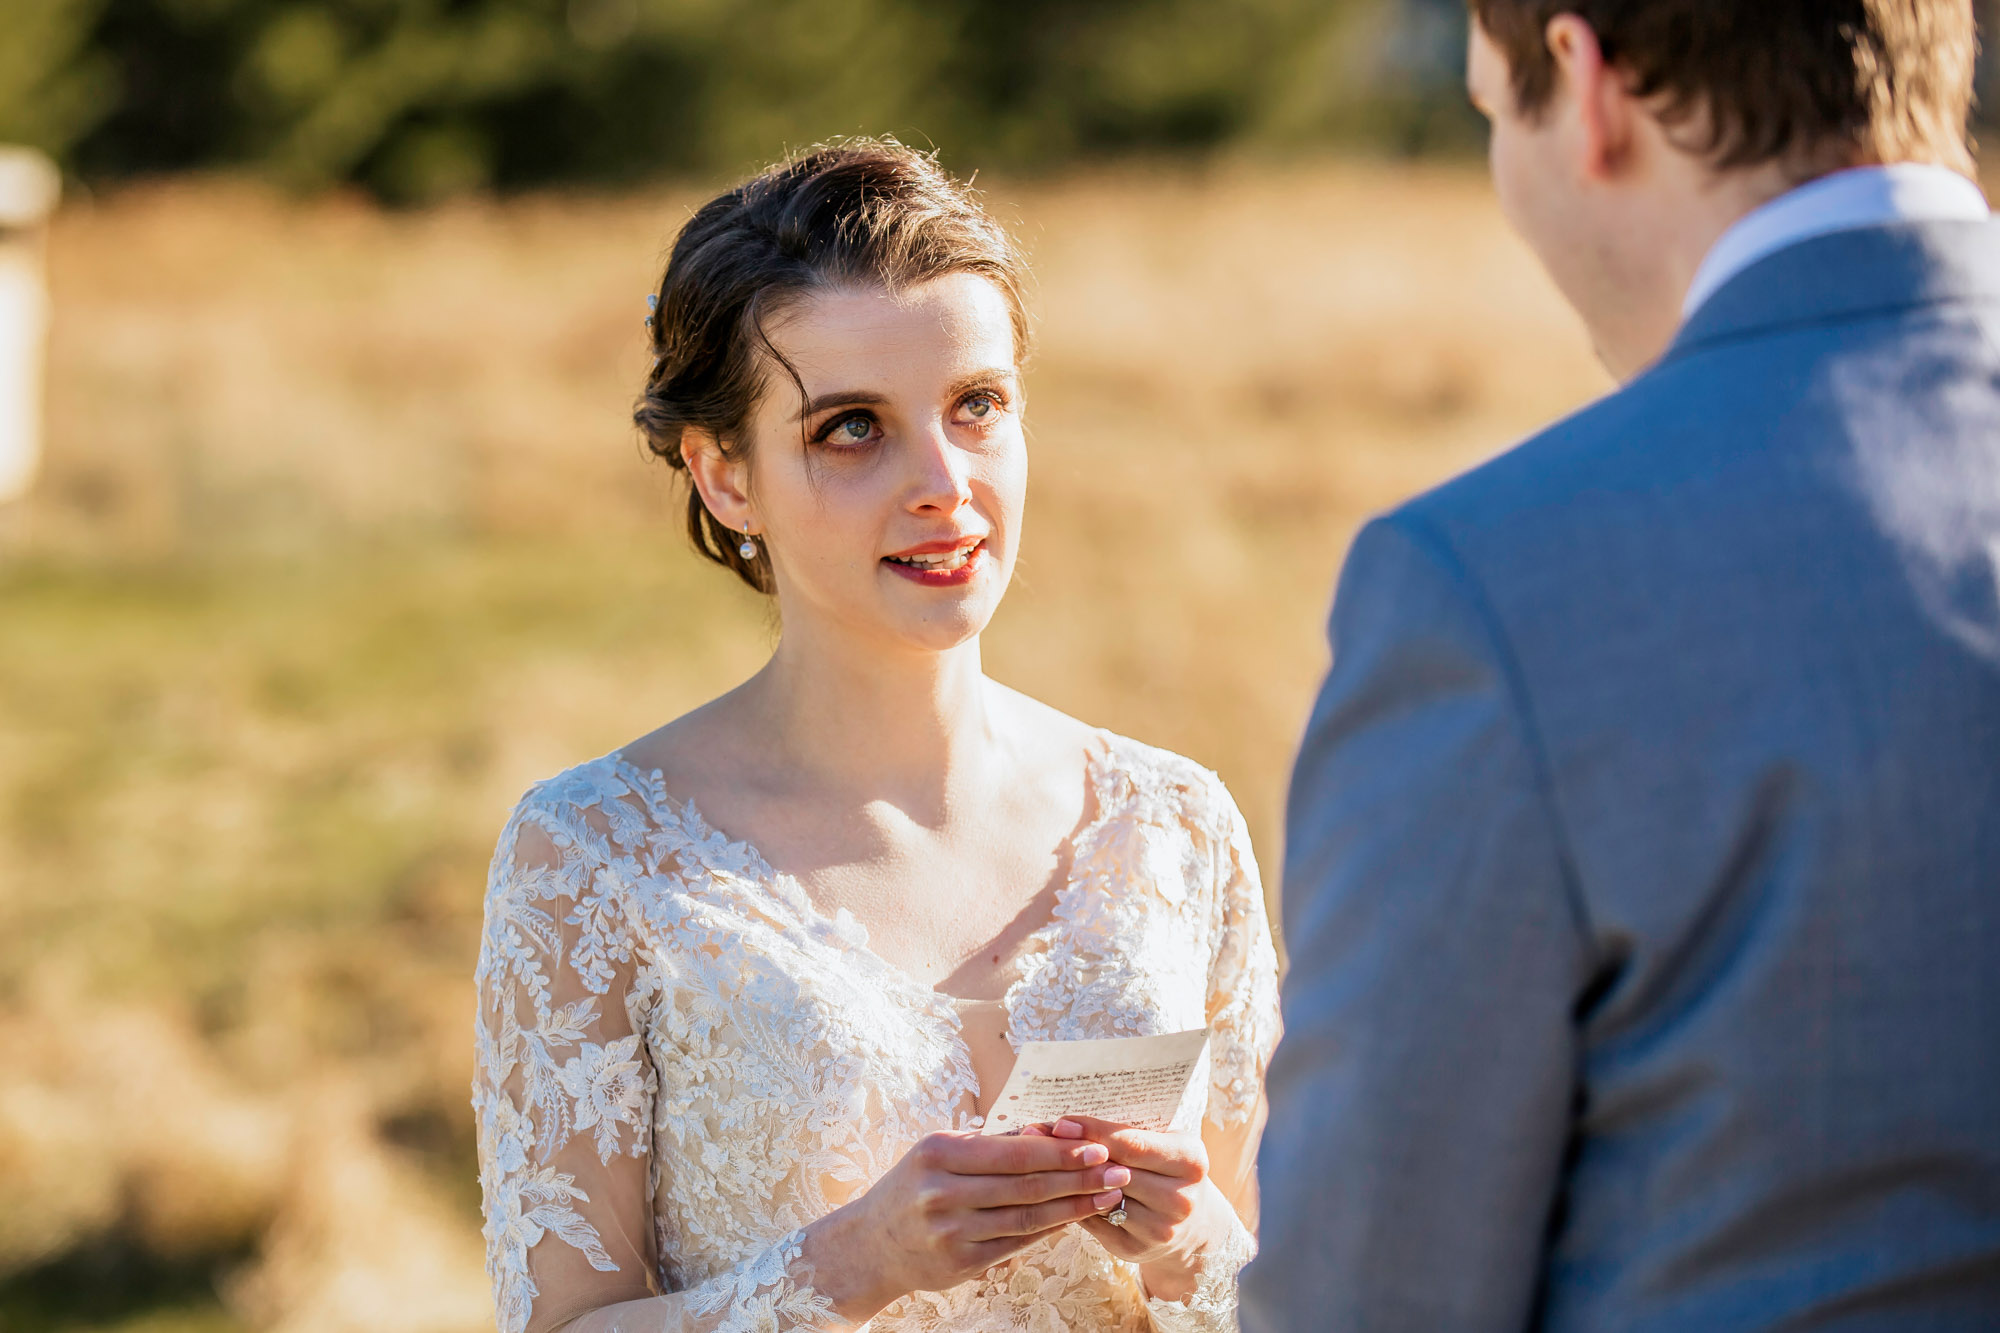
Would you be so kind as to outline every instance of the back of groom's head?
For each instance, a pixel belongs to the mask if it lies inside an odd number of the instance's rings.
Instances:
[[[1621,68],[1641,96],[1654,97],[1699,137],[1698,147],[1721,169],[1780,162],[1801,178],[1853,163],[1920,161],[1971,170],[1967,132],[1977,40],[1972,0],[1469,0],[1477,21],[1507,60],[1519,109],[1532,115],[1555,96],[1558,66],[1546,36],[1551,20],[1568,13],[1583,19],[1599,37],[1606,59]]]
[[[1704,256],[1735,222],[1798,185],[1845,168],[1918,163],[1972,174],[1968,131],[1978,37],[1971,0],[1469,0],[1474,20],[1468,70],[1468,91],[1492,124],[1491,159],[1503,209],[1583,317],[1607,366],[1623,379],[1637,373],[1667,349]]]

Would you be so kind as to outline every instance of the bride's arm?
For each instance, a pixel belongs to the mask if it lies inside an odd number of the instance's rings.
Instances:
[[[1209,979],[1210,1089],[1201,1136],[1207,1159],[1206,1181],[1230,1208],[1213,1210],[1196,1272],[1149,1275],[1148,1287],[1179,1299],[1150,1298],[1147,1307],[1159,1333],[1189,1333],[1236,1329],[1237,1275],[1255,1254],[1258,1207],[1255,1157],[1265,1118],[1264,1074],[1279,1035],[1277,964],[1261,882],[1245,822],[1229,794],[1214,781],[1207,834],[1216,869],[1212,936],[1215,944]]]
[[[616,869],[624,856],[604,811],[533,794],[523,802],[503,834],[489,879],[478,973],[477,1062],[474,1089],[488,1264],[501,1332],[707,1333],[725,1323],[783,1330],[846,1330],[854,1328],[816,1288],[798,1236],[786,1236],[729,1272],[683,1290],[667,1290],[653,1218],[656,1174],[652,1137],[655,1074],[638,1028],[650,999],[639,976]]]
[[[1261,879],[1245,822],[1230,796],[1216,783],[1218,810],[1213,844],[1217,865],[1215,953],[1210,975],[1208,1018],[1212,1036],[1210,1093],[1202,1135],[1209,1154],[1210,1176],[1230,1201],[1246,1227],[1254,1233],[1258,1214],[1256,1155],[1267,1111],[1264,1093],[1265,1073],[1280,1034],[1277,962]]]

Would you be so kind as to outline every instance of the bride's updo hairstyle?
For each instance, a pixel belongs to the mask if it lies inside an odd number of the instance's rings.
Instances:
[[[677,236],[660,284],[650,333],[655,362],[634,415],[650,450],[684,474],[683,438],[691,428],[713,432],[731,462],[748,457],[748,422],[775,368],[804,390],[797,373],[770,342],[765,325],[774,314],[816,292],[859,285],[896,292],[955,272],[987,277],[1004,295],[1010,308],[1018,356],[1026,357],[1029,333],[1023,298],[1025,271],[1009,236],[978,203],[974,191],[945,172],[933,157],[891,140],[852,139],[815,147],[772,167],[699,209]],[[772,570],[762,545],[751,559],[740,554],[743,537],[714,519],[690,483],[687,504],[687,529],[699,554],[732,570],[759,593],[773,592]]]

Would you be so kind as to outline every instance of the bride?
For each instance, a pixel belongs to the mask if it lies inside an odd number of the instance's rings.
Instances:
[[[775,599],[783,634],[767,666],[736,689],[638,741],[532,788],[501,834],[485,901],[474,1090],[489,1261],[502,1333],[720,1333],[724,1330],[1161,1330],[1234,1328],[1236,1272],[1251,1254],[1264,1065],[1277,1036],[1275,961],[1251,848],[1236,806],[1213,774],[1187,760],[1082,724],[985,677],[979,639],[1008,585],[1019,547],[1025,485],[1023,268],[1006,235],[931,158],[891,142],[855,141],[809,151],[704,206],[679,234],[657,295],[652,370],[636,417],[657,454],[690,475],[689,528],[701,553]],[[1080,1118],[1008,1137],[978,1133],[1019,1042],[1155,1034],[1206,1026],[1212,1035],[1200,1134],[1152,1133]]]

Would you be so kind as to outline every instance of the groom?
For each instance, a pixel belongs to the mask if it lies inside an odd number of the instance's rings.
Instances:
[[[1367,526],[1352,547],[1332,620],[1334,664],[1299,754],[1290,810],[1283,916],[1291,963],[1262,1157],[1263,1252],[1244,1276],[1246,1333],[1574,1330],[1967,1330],[2000,1328],[2000,230],[1965,172],[1975,32],[1970,0],[1472,0],[1471,94],[1492,121],[1492,165],[1502,206],[1583,318],[1624,389],[1520,448]]]

